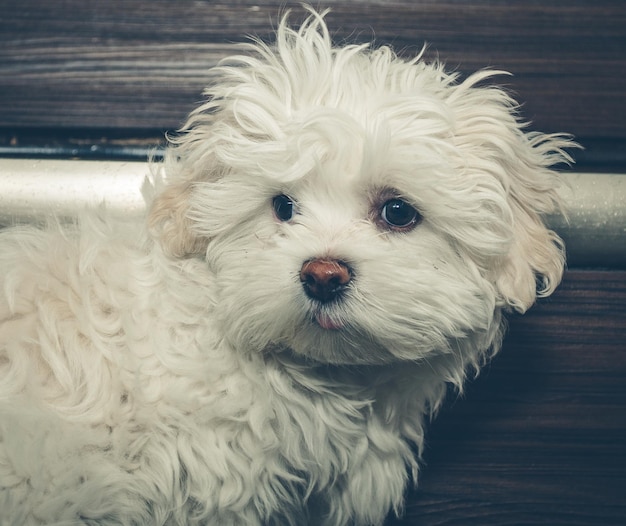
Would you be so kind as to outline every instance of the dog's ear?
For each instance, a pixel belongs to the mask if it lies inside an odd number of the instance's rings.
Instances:
[[[181,258],[187,258],[204,254],[207,246],[207,240],[193,231],[192,221],[189,214],[194,182],[183,181],[170,184],[163,189],[154,199],[150,208],[148,218],[148,225],[153,237],[159,241],[164,252],[172,257]]]
[[[564,245],[558,235],[544,225],[542,214],[534,208],[538,201],[547,200],[547,196],[527,188],[523,197],[511,195],[511,205],[513,213],[513,237],[509,252],[503,258],[495,280],[496,287],[503,303],[508,307],[522,313],[533,305],[538,295],[541,297],[550,295],[561,281],[565,263]]]
[[[525,133],[519,128],[509,135],[512,146],[508,157],[501,160],[506,175],[503,184],[507,191],[507,198],[511,213],[512,240],[509,251],[503,258],[495,281],[497,289],[505,305],[523,314],[538,298],[550,295],[560,283],[565,265],[565,247],[560,237],[545,225],[546,217],[551,214],[564,214],[563,204],[558,189],[564,184],[554,167],[571,163],[572,159],[564,149],[578,147],[568,135],[546,135],[534,132]]]
[[[558,134],[548,135],[526,131],[526,124],[518,120],[518,105],[505,90],[493,85],[485,85],[484,81],[505,72],[480,71],[454,87],[448,100],[454,111],[457,124],[455,135],[464,167],[475,177],[493,177],[500,183],[507,206],[500,208],[504,214],[500,219],[508,225],[509,237],[508,250],[499,256],[491,277],[499,297],[500,305],[523,313],[533,304],[538,296],[546,296],[552,293],[561,280],[565,264],[564,245],[556,233],[547,228],[544,222],[547,215],[564,213],[558,190],[562,182],[554,166],[570,164],[572,160],[565,149],[580,147],[568,136]]]
[[[214,114],[210,111],[211,103],[207,102],[191,114],[179,133],[173,136],[167,136],[169,143],[155,180],[148,212],[148,229],[152,236],[160,245],[164,253],[175,258],[188,258],[205,255],[209,240],[195,230],[191,210],[194,194],[198,183],[217,178],[219,173],[214,155],[213,120]]]

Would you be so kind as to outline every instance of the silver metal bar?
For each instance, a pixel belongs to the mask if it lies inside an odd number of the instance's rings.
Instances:
[[[568,212],[568,222],[561,217],[548,218],[549,224],[565,240],[569,266],[584,266],[620,268],[626,268],[626,174],[575,173],[563,175],[569,184],[563,187],[561,191]]]
[[[109,212],[118,217],[138,217],[144,212],[145,204],[141,190],[145,180],[151,174],[151,168],[147,163],[96,161],[9,159],[0,159],[0,224],[5,225],[17,222],[33,222],[40,221],[52,215],[62,218],[71,218],[83,210],[104,204]]]
[[[140,217],[146,209],[142,191],[146,178],[150,177],[152,167],[146,163],[99,161],[0,159],[0,226],[18,222],[39,222],[52,214],[70,218],[82,210],[104,204],[111,213],[121,218]],[[569,266],[626,267],[626,174],[611,174],[578,173],[564,175],[568,184],[561,190],[568,209],[569,223],[558,217],[548,218],[550,224],[564,239],[567,245]]]

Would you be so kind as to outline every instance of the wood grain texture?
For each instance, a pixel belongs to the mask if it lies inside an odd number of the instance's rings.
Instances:
[[[474,526],[535,525],[623,526],[626,522],[626,272],[569,271],[559,290],[550,298],[541,302],[525,315],[513,318],[502,351],[469,387],[462,398],[453,396],[430,428],[419,488],[410,494],[405,519],[388,521],[389,526]]]
[[[164,130],[177,128],[188,111],[200,101],[202,88],[212,80],[208,69],[235,48],[233,43],[243,41],[248,33],[269,39],[279,11],[295,6],[295,19],[302,18],[302,9],[294,2],[130,0],[67,0],[51,2],[44,0],[0,0],[0,128],[36,127]],[[429,58],[438,56],[453,68],[467,73],[485,67],[506,69],[515,75],[501,80],[524,101],[524,115],[544,131],[567,131],[583,138],[626,139],[626,3],[607,0],[588,1],[578,0],[512,0],[504,3],[485,0],[449,0],[434,2],[423,0],[400,0],[389,2],[366,0],[323,1],[314,3],[334,9],[327,19],[338,41],[368,41],[375,38],[378,44],[391,44],[402,53],[415,54],[426,40],[430,45]]]

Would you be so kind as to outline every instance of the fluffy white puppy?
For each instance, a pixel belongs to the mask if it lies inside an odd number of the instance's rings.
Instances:
[[[558,285],[564,264],[562,241],[542,224],[542,215],[558,210],[554,164],[566,160],[567,137],[525,133],[510,96],[485,82],[492,73],[482,72],[461,81],[438,65],[400,59],[387,47],[333,47],[322,16],[313,12],[297,31],[282,21],[273,48],[257,42],[218,67],[219,81],[207,91],[208,101],[194,112],[168,151],[165,180],[157,190],[144,225],[118,225],[104,218],[86,219],[73,228],[12,228],[0,235],[0,524],[5,525],[367,525],[381,524],[390,511],[400,512],[407,482],[416,479],[423,440],[423,420],[439,407],[449,382],[457,386],[501,345],[504,310],[523,311]]]

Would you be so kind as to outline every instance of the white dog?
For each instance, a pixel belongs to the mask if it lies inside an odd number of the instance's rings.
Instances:
[[[493,73],[481,72],[461,81],[437,64],[399,59],[388,47],[333,47],[322,15],[313,12],[297,31],[282,21],[274,48],[255,41],[244,56],[233,57],[218,67],[219,80],[170,147],[165,164],[166,177],[151,203],[145,225],[120,225],[99,216],[74,227],[12,228],[0,235],[0,525],[380,525],[391,510],[400,513],[407,482],[416,480],[424,434],[422,421],[439,407],[450,382],[457,387],[500,347],[504,311],[523,311],[559,284],[564,264],[562,241],[542,223],[542,216],[559,209],[553,165],[566,160],[567,137],[525,133],[507,93],[484,82]]]

